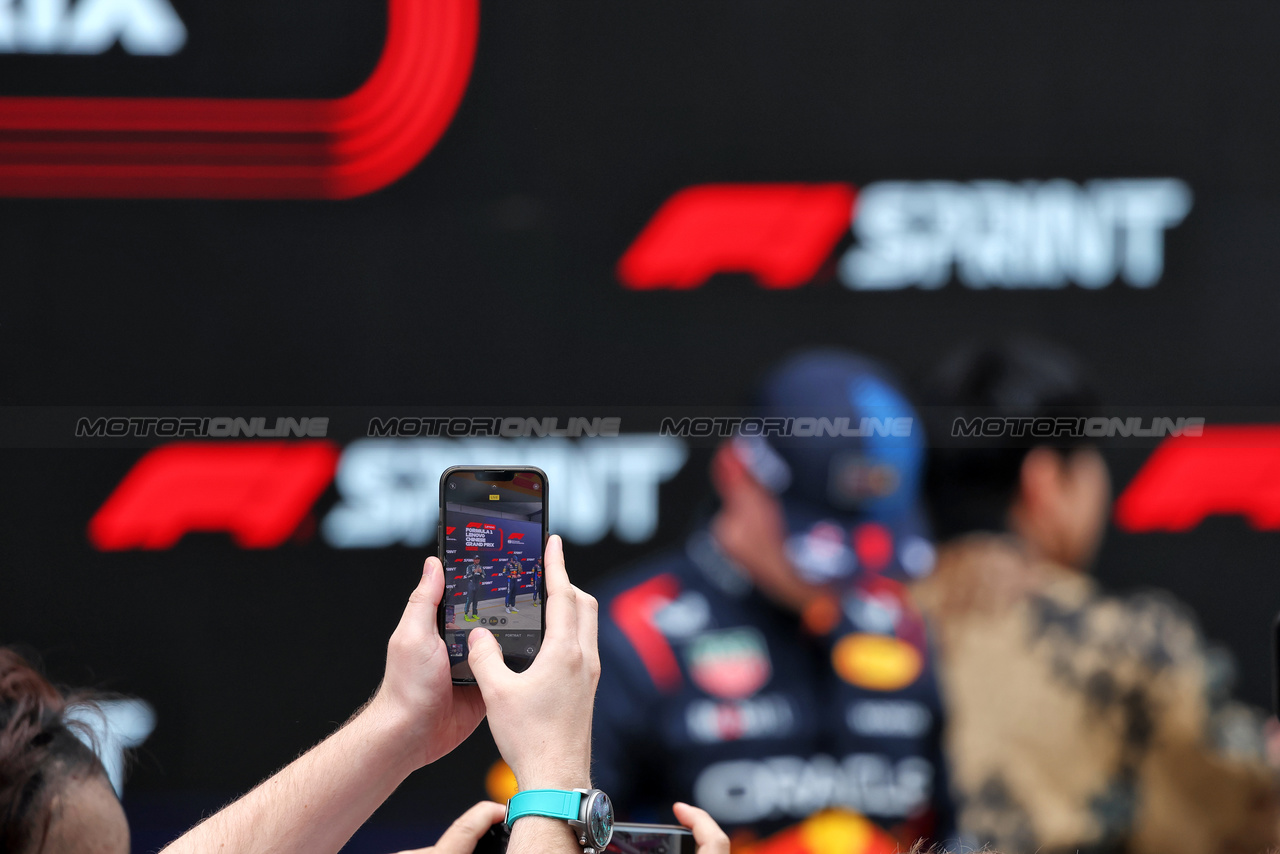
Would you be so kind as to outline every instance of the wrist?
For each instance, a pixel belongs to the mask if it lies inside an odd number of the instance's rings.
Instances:
[[[521,818],[512,826],[510,840],[507,850],[508,854],[524,854],[528,852],[543,854],[548,850],[580,850],[573,828],[564,821],[535,815],[528,815]]]
[[[574,768],[568,767],[549,767],[545,768],[532,769],[525,773],[516,772],[518,790],[523,791],[542,789],[570,790],[591,788],[590,770],[585,767]]]
[[[411,747],[417,740],[416,730],[418,725],[413,716],[406,713],[395,703],[387,701],[380,690],[356,716],[349,726],[355,729],[365,749],[384,759],[388,770],[403,779],[425,764],[419,751]]]

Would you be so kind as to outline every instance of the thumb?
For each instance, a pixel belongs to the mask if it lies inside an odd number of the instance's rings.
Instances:
[[[468,662],[482,693],[485,693],[486,686],[492,686],[511,672],[505,664],[501,647],[495,637],[486,629],[477,627],[468,634],[469,647]]]
[[[698,854],[729,854],[730,846],[728,837],[716,822],[706,811],[682,802],[678,802],[673,805],[673,811],[678,821],[692,831],[697,847]]]
[[[502,821],[505,817],[505,809],[502,805],[489,801],[482,801],[469,809],[457,819],[453,823],[440,838],[432,850],[436,854],[471,854],[480,839],[492,825]]]

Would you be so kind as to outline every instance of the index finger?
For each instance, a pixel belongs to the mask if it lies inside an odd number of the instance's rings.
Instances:
[[[552,535],[548,540],[544,557],[544,579],[548,597],[568,589],[571,585],[565,566],[562,540],[559,535]]]
[[[562,539],[558,536],[552,536],[548,541],[545,556],[545,578],[547,590],[545,615],[546,625],[545,641],[551,646],[565,640],[576,640],[578,632],[576,592],[568,577],[564,561]]]

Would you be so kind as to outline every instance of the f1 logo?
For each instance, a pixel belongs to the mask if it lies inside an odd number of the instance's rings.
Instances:
[[[331,100],[168,98],[0,98],[0,197],[229,198],[347,198],[367,194],[394,182],[416,166],[443,134],[457,110],[471,72],[478,34],[479,0],[388,0],[388,36],[380,59],[370,78],[351,95]]]
[[[664,204],[618,263],[618,276],[630,288],[640,290],[663,288],[686,289],[697,287],[718,272],[751,272],[766,289],[788,289],[797,287],[810,280],[848,229],[857,194],[850,184],[830,183],[826,184],[710,184],[683,189]]]
[[[288,539],[333,478],[338,456],[337,446],[322,442],[175,443],[150,451],[132,469],[91,520],[88,531],[90,542],[101,551],[172,548],[187,532],[228,532],[242,548],[274,548]]]
[[[1207,425],[1199,437],[1180,436],[1168,438],[1159,446],[1120,497],[1115,505],[1115,520],[1120,529],[1131,532],[1183,532],[1191,530],[1211,515],[1241,515],[1257,530],[1280,530],[1280,427],[1273,425]]]

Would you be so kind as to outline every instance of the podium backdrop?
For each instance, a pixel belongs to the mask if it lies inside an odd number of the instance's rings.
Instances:
[[[1273,3],[761,2],[646,3],[296,0],[203,4],[187,0],[19,0],[0,8],[0,350],[6,370],[0,388],[0,639],[38,653],[56,679],[144,698],[156,715],[124,790],[138,851],[151,850],[332,731],[379,682],[386,641],[435,539],[435,476],[448,463],[529,461],[551,475],[551,528],[566,533],[571,575],[587,587],[625,563],[681,542],[707,508],[710,441],[657,435],[665,413],[718,413],[740,404],[758,372],[802,346],[846,346],[886,361],[910,386],[955,345],[1019,332],[1072,348],[1094,371],[1113,414],[1280,427],[1280,253],[1280,55],[1273,49],[1280,13]],[[1259,706],[1269,701],[1269,625],[1279,607],[1277,443],[1265,432],[1224,466],[1176,465],[1161,474],[1145,525],[1110,531],[1095,573],[1110,588],[1165,587],[1190,604],[1239,662],[1238,694]],[[484,727],[462,750],[409,779],[350,850],[417,848],[484,791],[496,753]],[[460,437],[443,429],[370,436],[369,420],[404,416],[620,420],[615,436]],[[94,418],[224,418],[198,434],[91,435]],[[1109,443],[1116,495],[1125,491],[1161,441]],[[207,458],[187,445],[259,444],[286,417],[280,458]],[[1179,506],[1205,503],[1176,533]],[[163,465],[137,473],[136,464],[161,451]],[[250,481],[217,480],[242,463]],[[326,417],[310,434],[295,419]]]

